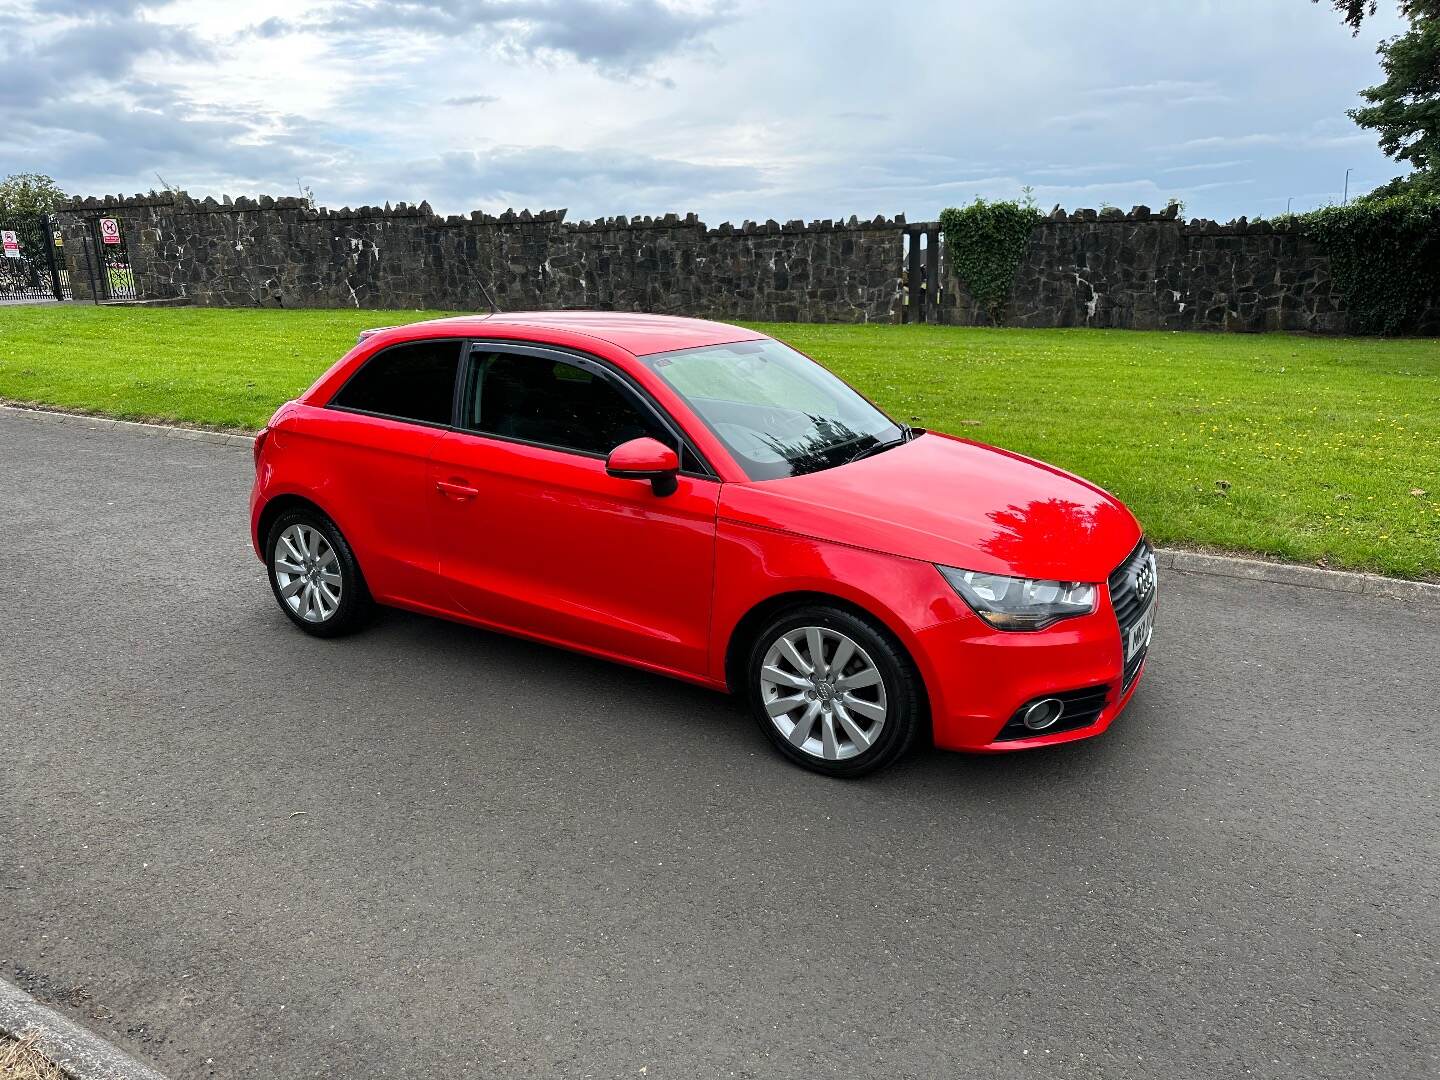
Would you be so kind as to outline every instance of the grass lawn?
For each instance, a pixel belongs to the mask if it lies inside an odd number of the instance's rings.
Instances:
[[[1028,453],[1086,476],[1123,498],[1158,542],[1236,550],[1415,577],[1440,578],[1440,341],[1071,330],[1039,331],[962,328],[777,324],[758,327],[817,357],[900,419]],[[94,308],[0,307],[0,398],[103,413],[232,428],[258,428],[280,402],[295,395],[354,342],[358,329],[434,316],[418,312]]]

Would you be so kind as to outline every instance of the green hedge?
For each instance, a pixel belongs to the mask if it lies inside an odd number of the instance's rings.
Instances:
[[[1365,334],[1396,335],[1414,331],[1418,320],[1430,304],[1440,302],[1440,196],[1426,193],[1410,193],[1358,200],[1346,206],[1333,206],[1290,218],[1304,234],[1318,243],[1330,258],[1335,281],[1346,298],[1350,330]]]
[[[1004,308],[1010,294],[1016,273],[1024,256],[1031,232],[1042,216],[1035,206],[1012,201],[990,201],[979,198],[965,208],[946,208],[940,213],[939,223],[944,233],[949,264],[959,279],[998,326],[1003,320]]]

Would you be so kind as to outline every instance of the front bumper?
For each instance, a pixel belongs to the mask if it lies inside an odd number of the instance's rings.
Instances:
[[[1103,733],[1127,706],[1144,675],[1145,657],[1132,662],[1130,679],[1126,680],[1121,630],[1108,584],[1094,614],[1065,621],[1035,634],[995,631],[977,617],[967,616],[916,633],[917,656],[930,696],[934,742],[940,748],[978,752],[1009,752],[1076,741]],[[1004,730],[1022,707],[1040,698],[1104,689],[1104,703],[1091,721],[1082,725],[1017,737],[1014,728]]]
[[[1133,696],[1143,675],[1145,662],[1142,658],[1138,671],[1127,688],[1122,691],[1120,682],[1105,687],[1107,692],[1106,703],[1096,718],[1086,725],[1051,733],[1037,732],[1032,736],[1021,738],[998,738],[983,746],[971,748],[977,752],[1005,752],[1057,745],[1092,737],[1103,733],[1124,710]]]

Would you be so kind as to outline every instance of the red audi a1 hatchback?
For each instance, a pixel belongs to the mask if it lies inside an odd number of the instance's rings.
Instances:
[[[518,634],[743,695],[765,735],[792,761],[827,774],[855,776],[888,764],[924,733],[943,749],[1013,751],[1100,734],[1128,703],[1144,665],[1156,604],[1155,556],[1123,504],[1085,480],[1011,452],[900,424],[802,353],[754,331],[707,321],[636,314],[564,311],[451,318],[370,332],[297,400],[280,407],[256,441],[251,534],[283,613],[305,632],[332,637],[358,628],[375,602]]]

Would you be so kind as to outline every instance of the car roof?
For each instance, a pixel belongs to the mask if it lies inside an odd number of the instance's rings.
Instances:
[[[468,315],[427,321],[394,328],[402,331],[423,327],[444,327],[465,335],[485,336],[488,329],[500,325],[552,330],[584,335],[612,344],[637,356],[722,343],[762,339],[765,335],[744,328],[707,320],[641,313],[600,311],[560,310]]]

